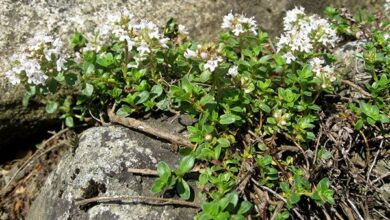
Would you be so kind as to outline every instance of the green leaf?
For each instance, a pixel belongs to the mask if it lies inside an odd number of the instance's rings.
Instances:
[[[284,182],[280,182],[280,187],[284,193],[290,193],[291,191],[289,187],[288,183]]]
[[[117,115],[121,117],[126,117],[130,115],[130,114],[134,112],[134,108],[133,110],[130,106],[126,105],[122,105],[116,112]]]
[[[154,85],[151,90],[151,93],[156,95],[154,96],[156,97],[160,96],[163,92],[163,87],[160,85]]]
[[[159,193],[163,191],[163,190],[167,184],[167,179],[162,179],[160,178],[156,180],[153,184],[151,188],[151,192],[155,193]]]
[[[305,65],[302,70],[298,72],[298,75],[301,80],[307,79],[308,78],[312,76],[313,75],[312,72],[310,65]]]
[[[203,212],[204,212],[212,216],[216,216],[220,212],[220,208],[218,204],[219,203],[213,202],[206,202],[202,204],[202,208]]]
[[[58,108],[59,104],[57,102],[53,101],[49,101],[46,105],[45,109],[47,113],[51,114],[52,113],[56,112]]]
[[[22,104],[24,107],[28,107],[30,99],[31,99],[32,95],[31,95],[27,93],[23,96]]]
[[[326,192],[329,188],[330,182],[329,184],[329,179],[327,178],[323,178],[317,185],[317,190],[321,192]]]
[[[230,114],[224,114],[220,116],[220,118],[219,123],[224,125],[231,124],[237,121],[238,120],[240,120],[240,117],[236,115]]]
[[[289,212],[288,211],[284,211],[280,213],[279,212],[275,219],[276,220],[284,220],[289,218],[290,216]]]
[[[299,202],[300,200],[300,195],[298,193],[292,192],[294,193],[291,193],[289,197],[287,199],[287,203],[290,207],[291,206]]]
[[[172,171],[171,170],[169,166],[166,162],[162,161],[157,164],[157,172],[160,177],[168,175],[169,176],[170,176]]]
[[[268,165],[270,165],[272,162],[272,157],[269,155],[267,155],[263,157],[262,158],[257,160],[258,164],[262,167],[264,168],[265,167]]]
[[[219,137],[218,142],[221,146],[222,148],[226,148],[230,146],[230,143],[228,139],[224,138],[220,138]]]
[[[181,179],[181,181],[180,179],[176,185],[176,189],[179,195],[182,199],[187,200],[189,199],[191,194],[191,190],[187,182],[183,179]]]
[[[65,81],[67,85],[71,86],[75,86],[78,81],[78,76],[75,74],[69,74],[69,73],[64,76],[65,77]]]
[[[79,32],[75,33],[72,37],[71,35],[71,40],[70,40],[73,45],[77,47],[83,47],[86,43],[87,42],[83,35]]]
[[[65,125],[69,127],[73,127],[74,125],[74,121],[72,116],[67,116],[65,119]]]
[[[113,57],[112,53],[107,53],[103,54],[99,54],[97,57],[97,58],[96,62],[100,65],[104,67],[107,67],[115,63],[114,57]]]
[[[83,94],[89,97],[92,96],[94,89],[93,85],[92,85],[88,83],[87,82],[83,90],[82,91]]]
[[[199,81],[204,83],[210,80],[212,73],[209,71],[206,71],[202,72],[199,78]]]
[[[191,155],[187,155],[182,158],[179,164],[179,167],[176,173],[180,176],[183,175],[192,169],[194,165],[195,159],[195,157]]]
[[[198,104],[203,105],[201,106],[205,106],[207,104],[211,104],[215,103],[214,96],[212,96],[208,94],[207,94],[201,98],[198,102]]]
[[[150,95],[151,94],[147,91],[143,91],[138,94],[139,100],[135,103],[137,104],[141,104],[147,101]]]
[[[375,125],[376,121],[376,120],[370,117],[367,117],[367,120],[368,124],[373,125],[371,126]]]
[[[250,212],[252,208],[253,204],[248,201],[243,201],[242,203],[241,201],[240,207],[237,213],[238,214],[244,215]]]
[[[260,109],[267,113],[270,113],[271,112],[271,108],[266,104],[264,103],[260,103],[259,105]]]
[[[318,158],[322,159],[323,160],[327,160],[331,158],[332,156],[331,152],[330,152],[324,148],[321,148],[318,152]]]

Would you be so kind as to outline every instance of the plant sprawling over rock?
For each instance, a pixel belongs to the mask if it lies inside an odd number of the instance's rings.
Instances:
[[[354,166],[349,157],[356,154],[365,159],[363,170],[371,172],[369,166],[373,160],[373,147],[380,144],[382,150],[388,148],[388,140],[390,108],[390,48],[389,25],[385,20],[375,19],[367,14],[360,14],[353,19],[346,11],[327,8],[329,20],[305,13],[303,8],[296,8],[288,12],[284,20],[284,32],[275,42],[276,48],[268,35],[257,28],[256,21],[241,14],[231,13],[224,17],[222,26],[223,30],[218,41],[203,43],[191,41],[184,27],[170,20],[162,32],[153,22],[136,19],[128,10],[108,16],[105,23],[96,28],[96,33],[75,33],[70,39],[71,47],[66,48],[61,40],[45,35],[36,36],[22,53],[12,58],[13,68],[4,75],[14,84],[24,83],[28,91],[23,102],[27,105],[30,98],[37,99],[46,104],[47,113],[60,113],[67,126],[93,119],[99,122],[107,121],[107,111],[115,106],[115,115],[122,117],[138,117],[151,113],[164,113],[187,114],[196,119],[196,123],[187,128],[190,133],[189,140],[195,148],[181,148],[182,159],[176,170],[161,161],[157,168],[159,177],[150,191],[161,194],[168,189],[174,189],[182,199],[189,200],[193,191],[187,181],[189,171],[198,173],[196,185],[200,192],[201,210],[195,218],[200,219],[244,219],[248,216],[260,218],[286,219],[290,217],[338,215],[347,212],[341,207],[361,200],[357,198],[351,201],[341,187],[348,187],[348,180],[352,180],[345,167]],[[348,60],[363,63],[363,69],[351,68],[343,51],[341,58],[335,51],[348,41],[355,41],[364,45],[355,50],[355,57]],[[364,83],[357,81],[352,74],[364,71],[368,80]],[[362,188],[357,182],[352,190],[364,190],[365,196],[375,193],[371,188]],[[58,96],[58,90],[71,90],[72,94],[65,97]],[[358,91],[361,96],[351,96],[350,90]],[[372,177],[369,173],[366,184],[371,184]],[[343,176],[336,176],[335,172],[341,172]]]

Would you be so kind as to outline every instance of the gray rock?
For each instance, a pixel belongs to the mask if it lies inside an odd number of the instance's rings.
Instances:
[[[169,150],[169,144],[162,142],[126,128],[118,126],[90,128],[80,135],[79,144],[75,151],[71,152],[60,161],[58,167],[48,178],[40,193],[30,209],[26,219],[34,220],[69,219],[75,220],[80,219],[192,219],[197,210],[191,208],[167,206],[154,206],[136,203],[100,203],[80,208],[75,205],[75,199],[87,198],[95,196],[134,195],[152,196],[150,189],[154,179],[150,177],[141,177],[127,172],[127,168],[143,168],[156,169],[156,164],[160,161],[165,161],[172,167],[176,166],[179,156]],[[167,124],[167,128],[173,130],[181,126]]]
[[[369,83],[372,79],[372,75],[365,70],[365,64],[362,58],[363,52],[364,54],[365,49],[364,49],[366,42],[360,41],[352,41],[354,42],[349,42],[344,45],[336,50],[335,54],[340,66],[343,70],[343,78],[348,80],[361,87],[361,88],[365,88],[365,84]],[[348,96],[352,98],[358,99],[364,97],[361,93],[354,88],[352,88],[349,86],[342,85],[340,95],[343,96]]]

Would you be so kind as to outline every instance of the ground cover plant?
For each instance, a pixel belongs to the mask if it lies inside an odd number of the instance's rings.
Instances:
[[[306,218],[310,216],[317,218],[366,218],[372,215],[390,215],[389,203],[376,192],[390,174],[373,172],[377,159],[388,158],[390,110],[390,37],[389,24],[384,15],[373,16],[362,12],[353,17],[347,10],[327,8],[328,19],[306,14],[302,7],[287,12],[283,21],[284,31],[279,38],[272,39],[258,28],[255,20],[240,14],[230,13],[223,18],[219,40],[211,42],[196,42],[189,39],[186,29],[171,19],[161,31],[154,23],[136,18],[126,10],[108,16],[105,23],[96,28],[96,33],[76,33],[71,37],[69,45],[58,38],[40,34],[31,39],[23,52],[11,58],[13,68],[5,74],[12,84],[25,84],[27,91],[23,102],[27,107],[31,99],[45,104],[48,114],[58,113],[68,127],[72,127],[76,124],[91,121],[103,124],[113,122],[130,125],[146,114],[187,114],[197,121],[187,128],[191,135],[188,139],[159,133],[143,123],[142,129],[179,145],[182,158],[176,170],[162,161],[158,164],[155,183],[150,190],[160,196],[167,190],[174,190],[182,200],[191,200],[195,195],[201,202],[196,219],[245,219],[250,218],[271,219]],[[341,48],[349,42],[357,43],[349,60]],[[197,196],[188,182],[191,178],[196,180]],[[363,80],[356,79],[362,74]]]

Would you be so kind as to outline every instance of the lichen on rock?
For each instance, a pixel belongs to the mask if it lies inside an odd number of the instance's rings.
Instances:
[[[179,156],[168,149],[168,144],[120,126],[93,127],[80,134],[79,145],[75,151],[71,152],[60,161],[57,168],[50,176],[30,210],[27,219],[110,219],[191,219],[197,210],[189,208],[166,206],[155,206],[133,203],[104,203],[100,204],[94,203],[79,207],[75,205],[75,200],[99,196],[132,195],[154,196],[149,190],[154,180],[153,178],[137,176],[127,172],[127,168],[142,168],[155,169],[158,161],[167,161],[172,168],[176,166]]]

